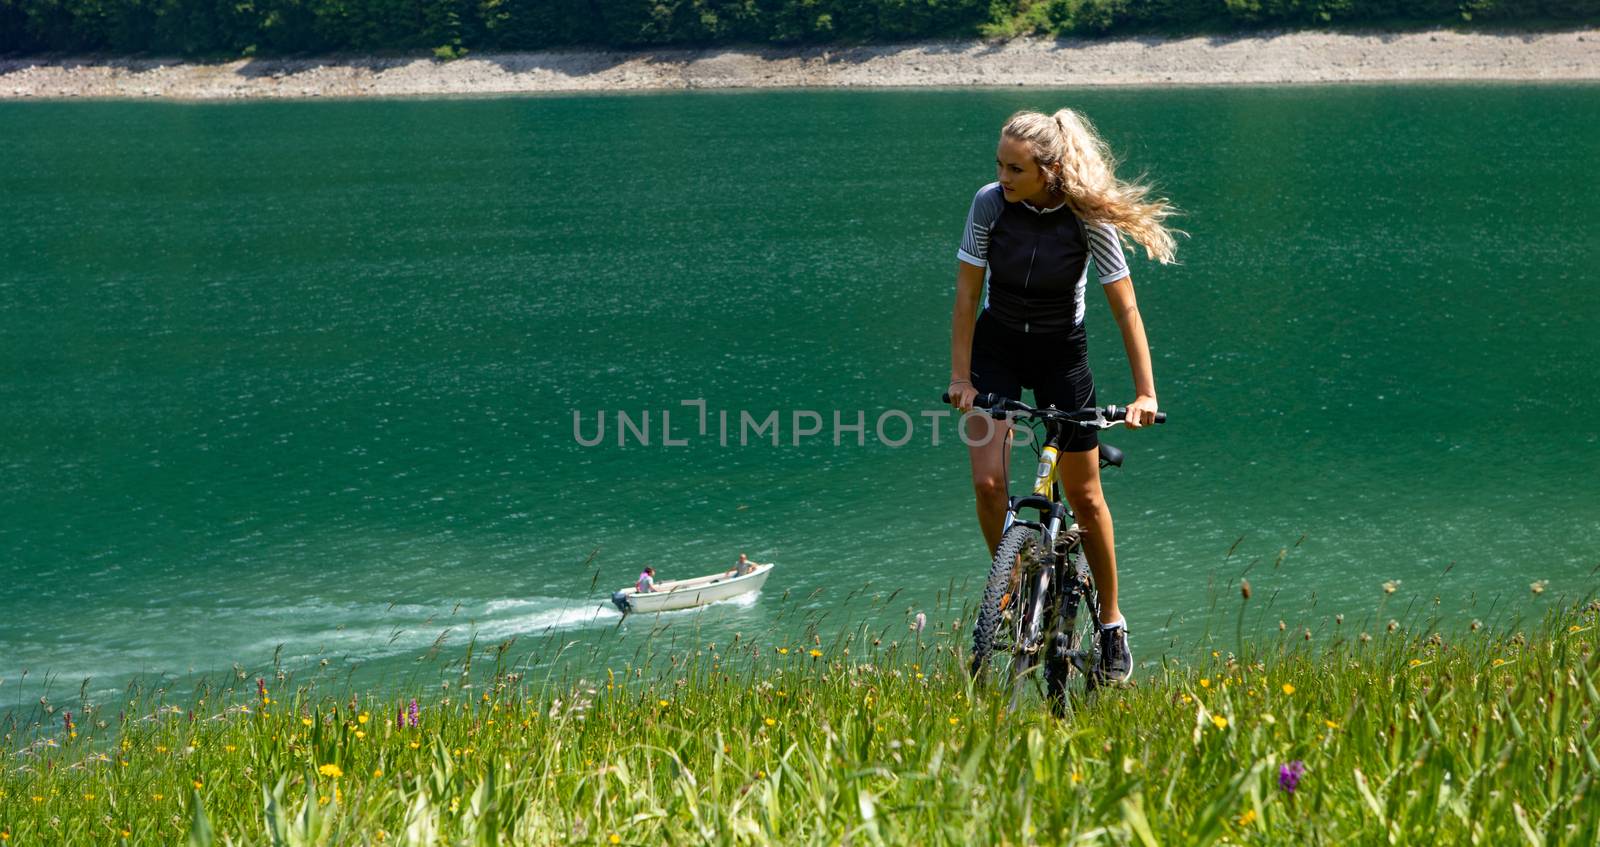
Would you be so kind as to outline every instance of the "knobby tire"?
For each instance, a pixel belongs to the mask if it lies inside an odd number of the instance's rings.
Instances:
[[[1014,569],[1023,555],[1036,556],[1039,540],[1037,530],[1018,524],[1008,528],[996,550],[975,625],[970,671],[975,678],[980,677],[994,658],[998,648],[1015,649],[1022,621],[1022,594],[1025,586],[1021,580],[1014,580]],[[1018,660],[1014,656],[1007,669],[1011,670]],[[1008,643],[1001,644],[1001,636],[1008,636]],[[1008,619],[1005,613],[1009,610],[1014,612]]]

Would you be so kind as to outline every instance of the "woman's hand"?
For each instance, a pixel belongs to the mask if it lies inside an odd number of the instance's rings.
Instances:
[[[1154,424],[1158,406],[1156,397],[1149,395],[1139,395],[1133,402],[1129,404],[1126,411],[1125,426],[1130,429],[1136,429],[1148,425]]]
[[[969,380],[956,378],[951,380],[947,392],[950,397],[950,404],[963,413],[971,411],[977,392]]]

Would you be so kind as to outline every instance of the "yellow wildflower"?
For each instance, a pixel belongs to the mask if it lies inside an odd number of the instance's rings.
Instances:
[[[1202,677],[1199,681],[1199,683],[1202,688],[1209,688],[1212,682],[1207,678]]]
[[[412,741],[409,745],[411,749],[419,749],[420,743],[416,741]]]
[[[310,717],[302,717],[301,722],[304,726],[309,727],[313,726],[314,722]]]
[[[822,651],[814,648],[809,651],[809,655],[813,658],[818,658],[822,656]]]
[[[1415,658],[1409,659],[1408,665],[1413,668],[1419,666],[1423,664],[1422,660]]]
[[[1492,666],[1497,667],[1501,666],[1506,664],[1506,659],[1496,657],[1492,662]]]
[[[953,716],[948,719],[949,724],[953,726],[958,725],[961,720],[957,717]]]
[[[658,706],[662,707],[666,707],[670,705],[668,700],[664,699],[660,699],[658,702]]]
[[[1071,783],[1076,784],[1083,782],[1083,777],[1080,772],[1074,771],[1071,775]]]
[[[224,745],[224,751],[231,753],[236,752],[237,749],[235,745]]]
[[[1325,719],[1324,723],[1328,729],[1335,730],[1339,728],[1339,724],[1331,720]]]
[[[383,771],[380,769],[375,769],[373,773],[373,778],[381,778],[383,775]]]
[[[1213,715],[1211,718],[1212,723],[1219,729],[1225,729],[1228,725],[1228,720],[1225,716],[1219,715]]]
[[[777,652],[781,655],[787,655],[789,651],[787,647],[778,647]]]
[[[1249,827],[1256,819],[1256,812],[1252,809],[1248,809],[1238,817],[1238,824],[1242,827]]]
[[[611,833],[608,838],[609,843],[614,844],[620,844],[621,840],[620,836],[615,833]]]
[[[1286,695],[1291,695],[1296,691],[1295,686],[1290,683],[1284,683],[1282,686],[1282,692]]]
[[[336,779],[343,776],[343,772],[339,765],[332,763],[321,765],[318,770],[320,774]]]
[[[193,782],[193,787],[197,790],[203,788],[203,782],[199,779],[195,779]]]
[[[361,724],[365,724],[369,722],[370,716],[368,713],[362,712],[358,717],[358,722]]]
[[[367,736],[364,730],[358,730],[354,733],[357,739],[363,739]]]
[[[764,722],[767,727],[775,726],[776,720],[772,718],[766,718]]]

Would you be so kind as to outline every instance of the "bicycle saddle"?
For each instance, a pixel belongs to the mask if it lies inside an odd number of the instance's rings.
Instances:
[[[1099,458],[1103,465],[1107,465],[1119,467],[1123,464],[1124,454],[1120,449],[1103,442],[1099,444]]]

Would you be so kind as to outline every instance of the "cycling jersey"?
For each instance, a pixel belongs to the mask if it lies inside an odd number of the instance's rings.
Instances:
[[[1051,209],[1038,209],[1025,201],[1007,204],[998,183],[989,183],[975,194],[957,257],[961,261],[986,269],[985,310],[1007,327],[1026,333],[1065,333],[1082,324],[1085,311],[1085,289],[1091,264],[1103,286],[1130,276],[1116,227],[1102,223],[1085,224],[1064,204]]]

